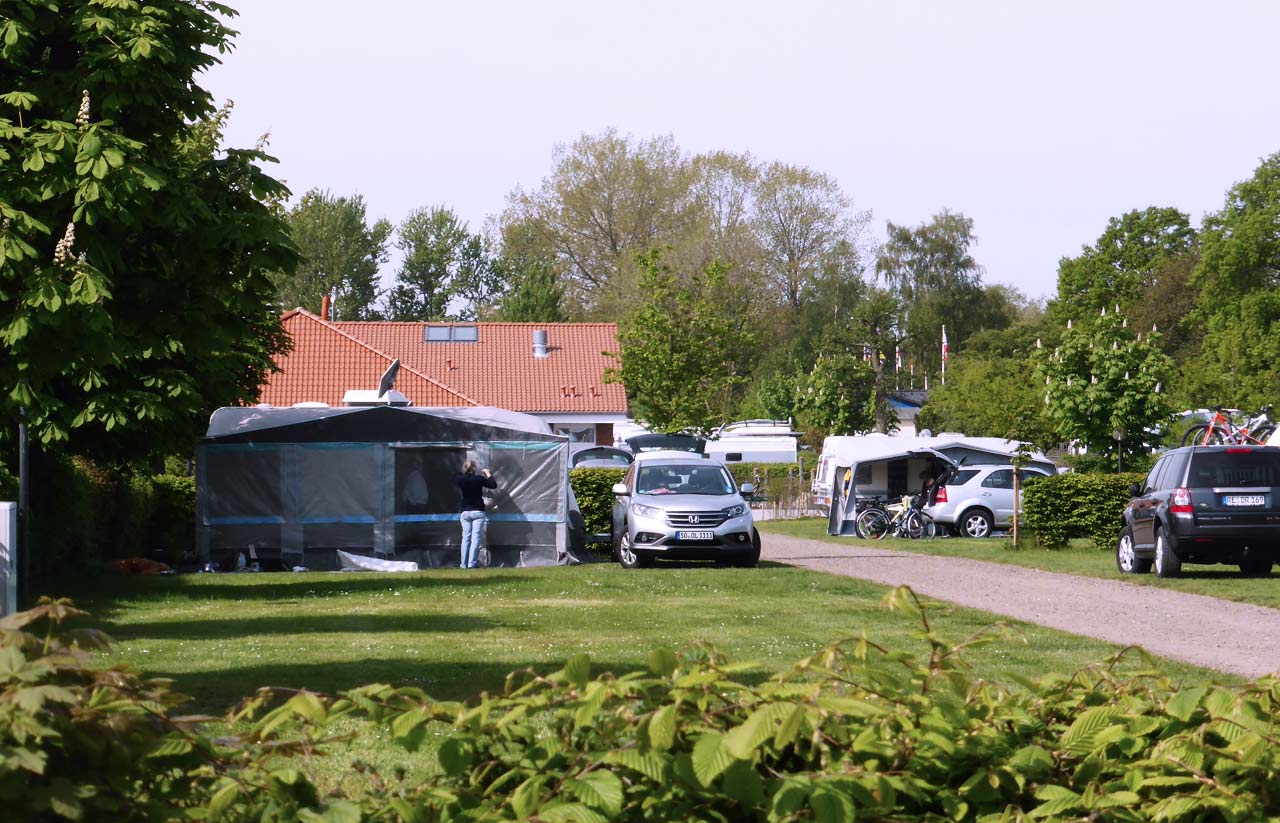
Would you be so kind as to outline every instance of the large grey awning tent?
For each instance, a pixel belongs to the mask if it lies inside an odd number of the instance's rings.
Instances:
[[[315,569],[338,569],[336,550],[418,562],[421,567],[458,564],[461,535],[458,520],[460,494],[453,480],[467,457],[490,469],[499,485],[489,499],[488,541],[492,566],[525,566],[561,564],[570,558],[570,495],[567,476],[568,438],[550,433],[539,418],[495,408],[431,408],[377,406],[308,408],[232,407],[216,410],[197,454],[197,543],[202,560],[217,562],[252,545],[258,556]]]
[[[828,518],[828,535],[851,535],[856,533],[854,526],[858,513],[858,499],[864,496],[894,497],[918,490],[918,472],[925,469],[935,475],[940,467],[955,467],[955,462],[942,452],[926,447],[913,446],[894,438],[885,438],[874,442],[864,449],[857,460],[850,460],[844,465],[837,464],[835,474],[836,482],[832,492],[832,501]]]

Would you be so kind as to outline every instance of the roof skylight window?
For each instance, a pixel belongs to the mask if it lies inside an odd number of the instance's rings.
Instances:
[[[478,327],[474,325],[426,325],[424,335],[424,342],[478,342]]]

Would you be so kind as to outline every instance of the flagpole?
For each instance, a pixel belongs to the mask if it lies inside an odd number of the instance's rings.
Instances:
[[[941,382],[945,387],[946,381],[946,368],[948,356],[948,344],[945,325],[942,325],[942,332],[941,365]]]

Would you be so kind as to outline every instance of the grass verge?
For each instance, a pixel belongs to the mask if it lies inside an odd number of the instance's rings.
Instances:
[[[68,593],[116,643],[109,662],[129,664],[150,676],[174,678],[176,690],[194,696],[199,711],[218,713],[263,685],[331,692],[373,682],[418,686],[438,699],[456,699],[501,689],[507,672],[530,667],[547,674],[581,651],[592,655],[595,671],[625,672],[645,669],[649,650],[660,645],[684,652],[706,641],[731,660],[760,662],[760,677],[784,669],[833,640],[863,634],[892,649],[927,654],[917,621],[880,605],[887,588],[862,581],[771,564],[755,569],[679,566],[625,572],[612,563],[537,569],[435,570],[414,574],[219,574],[87,581]],[[979,676],[1011,684],[1011,675],[1034,677],[1051,672],[1070,672],[1101,662],[1119,649],[1112,644],[1010,621],[1016,637],[971,649],[965,656]],[[315,779],[327,787],[351,781],[356,760],[385,775],[400,767],[417,774],[435,768],[434,747],[412,756],[395,746],[385,730],[355,722],[343,730],[356,738],[316,765]],[[1000,619],[975,610],[940,605],[931,612],[931,628],[953,642],[970,636]],[[1165,672],[1187,684],[1239,682],[1238,678],[1161,660]],[[1136,654],[1124,665],[1140,668]]]
[[[1140,585],[1148,585],[1280,609],[1280,573],[1260,578],[1244,578],[1236,566],[1184,565],[1182,578],[1160,579],[1151,574],[1137,575],[1122,574],[1116,569],[1114,552],[1095,549],[1088,540],[1073,541],[1071,547],[1060,549],[1029,547],[1014,548],[1009,538],[966,539],[949,537],[929,540],[914,540],[895,538],[864,542],[867,546],[942,556],[952,556],[1020,566],[1083,576],[1113,579]],[[811,539],[846,546],[859,544],[858,538],[829,536],[826,532],[827,522],[825,518],[765,521],[757,524],[762,532]]]

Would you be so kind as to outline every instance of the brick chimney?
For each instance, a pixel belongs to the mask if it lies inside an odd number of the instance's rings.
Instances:
[[[331,300],[330,295],[326,293],[322,298],[320,313],[321,319],[328,321],[330,317]]]

